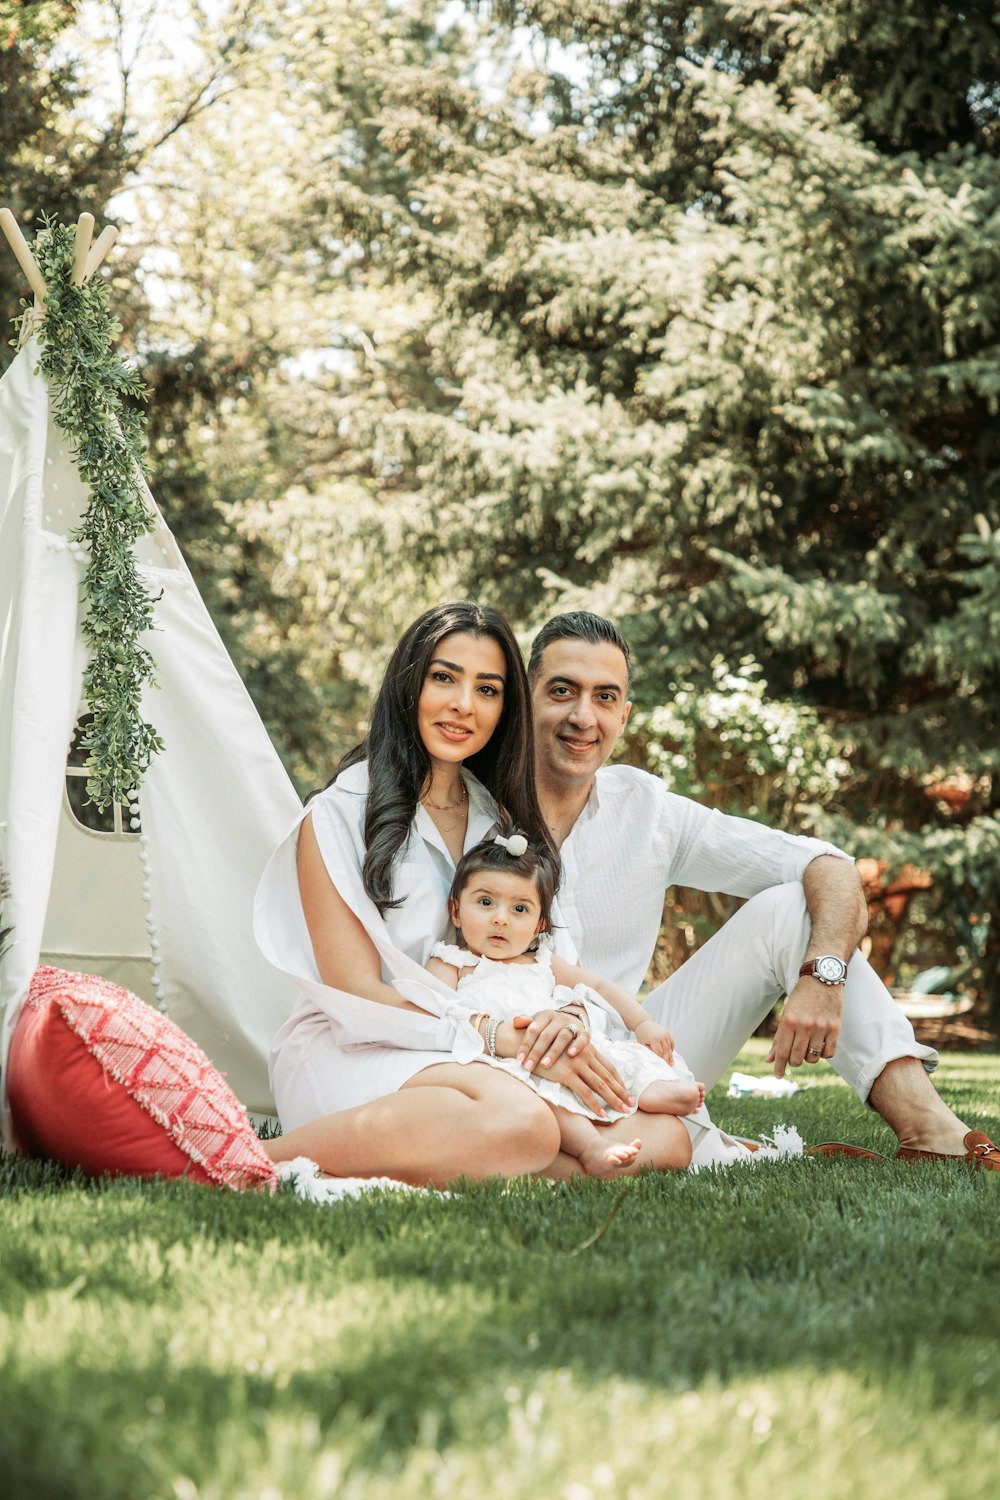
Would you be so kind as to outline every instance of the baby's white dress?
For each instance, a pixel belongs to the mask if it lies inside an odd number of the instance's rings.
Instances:
[[[503,963],[477,956],[454,945],[437,942],[431,954],[458,969],[473,968],[458,981],[456,997],[469,1014],[486,1013],[500,1020],[512,1021],[514,1017],[571,1003],[584,1004],[595,1045],[600,1054],[613,1064],[634,1099],[653,1082],[694,1082],[694,1076],[676,1051],[672,1065],[632,1038],[617,1012],[595,991],[582,983],[570,989],[555,982],[549,948],[542,943],[532,964]],[[680,1118],[692,1140],[691,1170],[737,1163],[752,1164],[763,1158],[801,1154],[801,1141],[796,1132],[776,1131],[785,1137],[779,1145],[758,1143],[755,1149],[717,1128],[705,1104]],[[547,1102],[597,1120],[601,1119],[569,1090],[534,1070],[529,1074],[513,1059],[491,1059],[484,1053],[480,1060],[505,1071],[531,1086]],[[606,1122],[626,1117],[609,1109],[604,1118]]]
[[[661,1082],[694,1082],[694,1076],[676,1052],[673,1065],[635,1040],[622,1035],[623,1022],[596,991],[582,984],[571,988],[557,984],[551,965],[551,951],[543,943],[530,963],[500,962],[439,941],[432,950],[433,955],[459,970],[471,968],[458,982],[457,994],[470,1013],[486,1013],[508,1023],[518,1016],[575,1003],[584,1003],[597,1050],[618,1072],[631,1095],[637,1099],[650,1084]],[[526,1082],[549,1103],[595,1119],[601,1118],[564,1085],[554,1082],[537,1069],[529,1073],[514,1059],[490,1058],[483,1059]],[[608,1110],[605,1119],[620,1119],[624,1115]]]

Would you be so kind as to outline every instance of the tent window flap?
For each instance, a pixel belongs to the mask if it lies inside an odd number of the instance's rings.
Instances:
[[[83,712],[77,720],[67,759],[66,778],[66,796],[70,812],[75,822],[92,833],[131,838],[139,836],[129,826],[132,811],[127,803],[116,803],[102,810],[87,800],[87,778],[86,753],[81,744],[82,732],[91,720],[91,715]]]

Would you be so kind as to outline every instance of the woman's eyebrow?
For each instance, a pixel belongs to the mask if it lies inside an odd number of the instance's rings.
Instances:
[[[430,664],[441,666],[459,675],[464,675],[465,669],[460,665],[441,658],[434,658]],[[479,671],[476,675],[477,680],[486,680],[497,681],[503,684],[505,680],[502,674],[497,674]]]

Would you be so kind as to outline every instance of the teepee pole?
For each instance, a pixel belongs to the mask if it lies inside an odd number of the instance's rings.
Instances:
[[[86,261],[82,279],[85,283],[93,276],[117,239],[119,231],[116,226],[108,225],[104,229],[90,251]]]
[[[46,293],[45,283],[26,241],[10,209],[5,208],[0,211],[0,227],[6,237],[35,297],[36,303],[40,310],[44,305]]]
[[[74,262],[72,273],[72,284],[79,287],[83,284],[85,269],[90,249],[95,220],[93,215],[88,212],[84,212],[80,214],[76,229]]]

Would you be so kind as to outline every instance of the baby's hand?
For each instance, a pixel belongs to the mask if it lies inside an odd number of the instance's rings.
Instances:
[[[669,1063],[673,1063],[674,1051],[674,1044],[671,1033],[651,1018],[642,1021],[635,1028],[634,1033],[638,1041]]]

